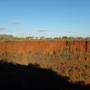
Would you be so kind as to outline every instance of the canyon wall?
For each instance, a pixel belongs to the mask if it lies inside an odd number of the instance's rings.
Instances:
[[[73,54],[78,52],[82,53],[86,52],[90,53],[90,41],[84,41],[86,40],[77,41],[79,40],[75,41],[77,40],[69,41],[61,40],[57,40],[47,41],[49,40],[45,41],[47,40],[41,41],[38,40],[38,41],[33,40],[35,41],[17,41],[16,43],[16,41],[0,43],[0,52],[5,51],[17,52],[18,54],[18,52],[22,53],[31,52],[35,52],[39,51],[44,53],[48,53],[54,51],[58,51],[62,52],[63,50],[67,50],[69,52],[73,53]]]
[[[46,68],[51,68],[55,71],[59,73],[61,75],[69,77],[71,82],[84,81],[86,83],[90,83],[90,41],[82,40],[30,40],[28,41],[16,41],[4,42],[0,43],[0,60],[5,60],[6,62],[10,62],[14,63],[23,64],[27,65],[32,63],[33,64],[39,64],[41,67]]]

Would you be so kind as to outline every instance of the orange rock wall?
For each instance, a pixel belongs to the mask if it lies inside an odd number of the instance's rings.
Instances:
[[[64,40],[54,40],[52,41],[19,41],[15,42],[17,41],[13,42],[15,41],[11,42],[8,42],[0,43],[0,52],[4,51],[15,52],[22,53],[35,52],[40,51],[41,52],[48,53],[52,51],[57,51],[57,50],[62,52],[62,51],[67,49],[69,52],[73,53],[82,52],[80,53],[86,52],[90,52],[90,41],[68,41],[68,42]]]

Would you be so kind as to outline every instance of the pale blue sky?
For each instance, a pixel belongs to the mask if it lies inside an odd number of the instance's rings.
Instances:
[[[31,35],[36,36],[81,36],[83,37],[90,36],[90,0],[0,0],[0,33],[3,34],[3,33],[7,34],[11,34],[21,36]]]

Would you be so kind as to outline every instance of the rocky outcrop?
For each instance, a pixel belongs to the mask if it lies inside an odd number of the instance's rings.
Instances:
[[[47,40],[43,41],[38,41],[40,40],[36,41],[19,41],[15,42],[17,41],[13,42],[14,41],[10,42],[0,43],[0,51],[12,51],[24,53],[25,52],[34,52],[39,51],[48,53],[49,52],[53,51],[57,51],[57,50],[61,52],[64,50],[67,50],[68,52],[75,53],[79,52],[82,53],[86,52],[90,52],[90,41],[81,40],[81,41],[76,40],[78,41],[75,40],[71,41],[59,40],[45,41]]]

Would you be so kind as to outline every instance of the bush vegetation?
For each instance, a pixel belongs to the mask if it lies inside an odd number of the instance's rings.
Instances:
[[[51,37],[53,38],[49,37],[43,37],[45,36],[39,37],[28,36],[26,37],[17,37],[10,35],[5,34],[1,34],[0,37],[0,42],[12,41],[16,41],[29,40],[66,40],[70,41],[75,40],[90,40],[90,37],[82,38],[84,37],[69,37],[65,36],[61,37]]]

